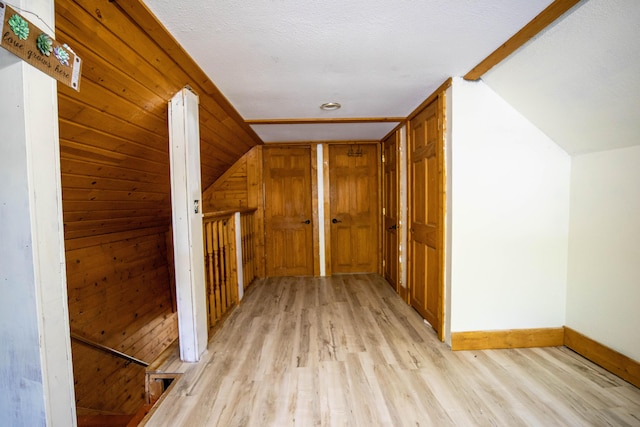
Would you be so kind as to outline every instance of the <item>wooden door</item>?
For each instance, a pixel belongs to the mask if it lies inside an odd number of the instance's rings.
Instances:
[[[314,262],[313,254],[311,166],[310,148],[306,147],[264,147],[264,154],[266,257],[267,276],[312,275]]]
[[[396,132],[383,141],[382,147],[383,153],[383,193],[382,197],[383,203],[383,225],[382,229],[383,241],[383,274],[385,278],[397,292],[398,291],[399,277],[399,240],[398,236],[399,218],[399,182],[397,162],[398,132]]]
[[[431,325],[438,333],[439,338],[443,340],[443,256],[442,252],[444,239],[443,232],[444,216],[443,212],[444,180],[443,148],[444,138],[441,122],[443,101],[440,95],[410,122],[410,133],[408,150],[409,156],[409,259],[408,282],[411,304]]]
[[[378,191],[378,145],[330,145],[329,150],[330,210],[331,264],[332,273],[378,272],[379,246],[378,214],[379,210]]]

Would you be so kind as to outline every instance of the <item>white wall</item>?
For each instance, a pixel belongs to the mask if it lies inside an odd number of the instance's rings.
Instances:
[[[0,295],[0,425],[17,426],[74,426],[76,422],[67,297],[61,196],[56,81],[0,48],[0,127],[2,135],[0,142]],[[28,8],[53,27],[54,0],[35,0],[29,2]],[[25,2],[13,2],[26,9]]]
[[[448,211],[451,236],[448,242],[451,251],[448,284],[451,297],[447,304],[451,317],[451,331],[496,330],[564,326],[565,316],[569,208],[570,157],[561,149],[482,82],[469,82],[456,78],[447,107],[452,109],[449,126],[452,131],[448,149],[450,157]]]
[[[571,211],[566,325],[595,340],[636,360],[640,360],[640,269],[640,146],[575,156],[573,160],[571,176]]]

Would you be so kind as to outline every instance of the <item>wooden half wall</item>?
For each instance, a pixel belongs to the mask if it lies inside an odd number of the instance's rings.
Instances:
[[[200,106],[202,188],[207,188],[250,149],[262,142],[197,65],[184,51],[141,1],[85,0],[55,0],[56,40],[68,44],[83,61],[80,92],[58,84],[58,96],[63,205],[71,332],[149,362],[177,338],[177,320],[172,304],[171,263],[167,261],[167,240],[171,219],[168,125],[168,102],[174,94],[187,85],[199,96]],[[119,413],[133,413],[143,400],[144,380],[140,370],[73,341],[73,360],[78,408]]]
[[[251,208],[256,208],[253,221],[255,229],[256,276],[260,278],[266,277],[265,261],[264,218],[263,175],[263,153],[262,146],[256,146],[241,158],[218,179],[211,185],[203,191],[203,209],[204,213]]]

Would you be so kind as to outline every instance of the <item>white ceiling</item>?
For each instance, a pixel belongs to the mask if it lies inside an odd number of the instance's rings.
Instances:
[[[545,8],[552,0],[397,0],[327,0],[323,1],[283,0],[198,0],[177,2],[173,0],[143,0],[246,120],[312,118],[366,118],[405,117],[449,77],[465,74]],[[253,125],[254,129],[264,141],[368,140],[383,138],[396,124],[388,123]],[[328,112],[319,109],[320,104],[334,101],[343,104],[340,110]]]
[[[569,14],[512,55],[484,76],[484,81],[569,153],[576,154],[626,147],[640,144],[640,2],[636,0],[589,0],[583,2]]]

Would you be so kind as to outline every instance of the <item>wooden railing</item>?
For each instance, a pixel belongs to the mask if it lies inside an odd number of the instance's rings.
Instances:
[[[124,353],[104,345],[100,344],[88,339],[81,336],[71,331],[70,335],[72,339],[82,343],[88,346],[100,351],[120,358],[126,361],[126,365],[130,363],[134,363],[144,367],[146,367],[150,364],[146,362]]]
[[[225,314],[237,303],[243,291],[255,278],[253,213],[256,209],[240,211],[227,211],[204,214],[203,223],[205,267],[205,279],[207,291],[209,327],[213,327],[224,318]],[[237,233],[238,227],[240,232],[240,240]]]

